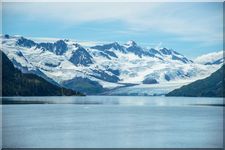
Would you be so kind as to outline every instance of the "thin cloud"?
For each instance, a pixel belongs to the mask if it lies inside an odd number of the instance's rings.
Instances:
[[[223,9],[216,10],[210,7],[214,4],[196,3],[3,3],[3,12],[24,16],[28,20],[33,21],[31,20],[41,19],[44,21],[50,21],[58,23],[66,28],[76,25],[85,24],[90,24],[93,22],[107,22],[114,21],[121,22],[128,27],[124,30],[116,31],[120,34],[138,33],[148,31],[157,31],[161,33],[169,33],[175,36],[178,40],[189,41],[197,41],[209,43],[218,43],[222,41],[222,21]],[[220,4],[215,4],[215,7],[222,8],[222,3]]]

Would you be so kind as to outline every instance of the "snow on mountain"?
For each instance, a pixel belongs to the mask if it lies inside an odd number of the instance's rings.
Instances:
[[[46,38],[35,40],[35,38],[26,38],[19,36],[13,36],[5,35],[1,37],[2,39],[2,51],[6,54],[16,67],[25,73],[34,73],[48,80],[50,80],[65,87],[69,88],[90,94],[102,93],[115,94],[122,90],[124,94],[128,90],[132,89],[132,93],[140,93],[143,95],[148,95],[161,94],[169,92],[168,89],[172,90],[179,85],[208,76],[221,66],[217,65],[206,65],[195,63],[181,54],[171,49],[164,48],[160,49],[152,49],[143,48],[133,41],[129,41],[122,45],[116,42],[107,44],[97,45],[89,47],[84,47],[79,43],[73,40],[63,39],[52,39]],[[157,85],[159,88],[163,87],[166,89],[160,89],[160,92],[153,93],[152,87]],[[171,85],[171,87],[163,86],[161,85]],[[176,87],[175,85],[169,83],[176,83]],[[115,89],[120,89],[119,91]]]
[[[195,59],[194,62],[201,64],[210,65],[222,64],[223,62],[224,57],[223,52],[224,51],[217,51],[219,52],[214,52],[200,56]]]
[[[73,63],[73,64],[77,66],[78,65],[89,66],[87,65],[93,64],[92,60],[92,56],[81,46],[78,44],[73,44],[74,48],[73,46],[71,51],[69,51],[67,52],[71,54],[69,55],[67,54],[69,61]]]

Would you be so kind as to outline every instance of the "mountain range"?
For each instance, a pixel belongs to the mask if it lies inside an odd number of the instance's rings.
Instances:
[[[174,89],[199,79],[207,77],[221,67],[223,61],[219,61],[216,63],[211,62],[201,63],[190,59],[175,50],[167,48],[161,48],[157,49],[153,48],[143,48],[134,41],[131,40],[124,44],[120,44],[115,42],[91,46],[85,46],[76,41],[68,39],[31,38],[26,38],[22,36],[18,36],[2,35],[2,50],[14,65],[17,68],[23,73],[35,74],[36,75],[43,78],[52,84],[56,84],[62,87],[88,94],[121,95],[162,95],[168,93]],[[220,59],[224,59],[222,55]]]

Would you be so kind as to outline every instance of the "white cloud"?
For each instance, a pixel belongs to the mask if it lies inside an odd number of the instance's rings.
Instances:
[[[204,64],[208,62],[213,62],[220,59],[224,57],[223,55],[223,51],[218,51],[220,52],[215,52],[203,55],[198,57],[194,60],[195,62],[200,64]]]
[[[223,37],[222,30],[223,11],[222,10],[209,9],[208,5],[201,3],[131,3],[21,3],[4,3],[2,8],[10,9],[11,13],[24,15],[30,21],[39,19],[53,21],[56,23],[60,23],[65,28],[84,23],[90,23],[90,28],[92,22],[101,21],[101,22],[114,21],[118,21],[123,23],[127,26],[126,30],[119,32],[124,33],[135,32],[156,31],[163,33],[168,33],[172,34],[180,40],[189,41],[196,41],[209,43],[222,42]]]

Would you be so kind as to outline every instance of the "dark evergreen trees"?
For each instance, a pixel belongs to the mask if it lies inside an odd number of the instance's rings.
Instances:
[[[54,85],[48,82],[44,79],[36,75],[32,74],[23,74],[21,71],[14,67],[12,63],[3,52],[0,52],[2,56],[2,96],[59,96],[66,95],[64,96],[78,95],[82,95],[81,93],[68,89],[60,87],[56,85]]]

